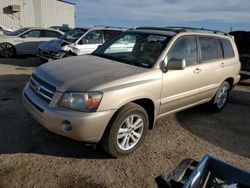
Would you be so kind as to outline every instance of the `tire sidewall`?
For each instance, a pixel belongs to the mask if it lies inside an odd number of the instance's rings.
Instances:
[[[117,116],[117,118],[115,118],[111,126],[112,126],[110,133],[109,142],[110,147],[112,147],[117,154],[116,155],[116,156],[120,156],[127,155],[133,152],[139,147],[145,136],[149,126],[149,122],[148,117],[146,112],[142,107],[138,106],[137,108],[131,108],[130,110],[124,111],[123,112],[120,116]],[[118,132],[121,126],[126,119],[128,117],[132,115],[137,115],[141,117],[143,121],[143,126],[144,124],[142,135],[140,139],[136,145],[132,148],[128,150],[121,150],[118,145],[117,142],[117,138]]]
[[[230,90],[230,86],[228,82],[223,82],[219,88],[214,98],[213,102],[213,106],[214,110],[219,112],[220,111],[225,107],[228,101]],[[217,103],[219,95],[219,93],[223,87],[227,87],[227,97],[225,102],[222,107],[218,107]]]

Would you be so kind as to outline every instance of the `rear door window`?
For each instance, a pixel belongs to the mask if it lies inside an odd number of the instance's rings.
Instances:
[[[201,61],[203,62],[210,61],[218,59],[217,50],[217,44],[215,38],[211,37],[199,37],[200,46],[201,50]]]
[[[228,39],[220,39],[220,40],[222,44],[224,53],[224,57],[225,59],[229,58],[233,58],[235,56],[234,53],[231,43]]]
[[[218,38],[217,40],[216,38],[217,48],[218,59],[223,59],[223,50],[221,42]]]
[[[61,36],[61,34],[55,31],[45,30],[43,32],[43,37],[50,38],[57,38]]]

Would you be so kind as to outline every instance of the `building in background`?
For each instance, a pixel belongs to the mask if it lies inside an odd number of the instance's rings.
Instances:
[[[76,4],[61,0],[0,0],[0,25],[2,25],[13,29],[17,29],[21,27],[43,27],[58,26],[67,25],[70,27],[75,27],[75,5]]]

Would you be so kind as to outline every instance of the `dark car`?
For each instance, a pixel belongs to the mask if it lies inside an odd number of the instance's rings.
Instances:
[[[229,33],[235,37],[236,46],[237,45],[240,57],[241,65],[241,72],[240,70],[241,75],[243,75],[250,76],[250,32],[248,31],[234,31]]]

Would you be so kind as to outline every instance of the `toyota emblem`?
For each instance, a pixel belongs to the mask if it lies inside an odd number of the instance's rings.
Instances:
[[[34,83],[33,88],[36,93],[39,93],[41,87],[39,86],[41,85],[35,84]]]

